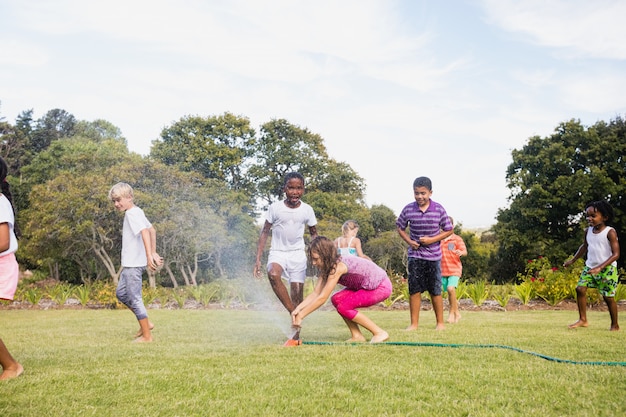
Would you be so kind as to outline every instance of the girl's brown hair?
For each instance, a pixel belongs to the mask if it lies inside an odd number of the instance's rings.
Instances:
[[[330,274],[333,273],[336,267],[339,257],[337,250],[334,244],[334,242],[323,236],[316,236],[311,242],[308,248],[309,261],[311,259],[311,255],[314,251],[319,256],[321,265],[319,267],[319,278],[325,282]]]

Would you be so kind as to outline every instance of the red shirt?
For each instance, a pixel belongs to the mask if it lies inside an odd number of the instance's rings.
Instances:
[[[453,233],[447,238],[441,241],[442,258],[441,261],[441,272],[443,277],[456,276],[460,277],[462,273],[462,265],[460,256],[453,252],[456,250],[466,251],[466,247],[464,242],[461,237]]]

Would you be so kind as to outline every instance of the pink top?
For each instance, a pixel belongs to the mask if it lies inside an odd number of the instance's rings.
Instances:
[[[338,259],[347,266],[348,272],[339,278],[338,283],[351,290],[357,290],[362,289],[369,290],[373,290],[379,287],[382,282],[388,279],[387,272],[370,260],[354,256],[343,256]]]

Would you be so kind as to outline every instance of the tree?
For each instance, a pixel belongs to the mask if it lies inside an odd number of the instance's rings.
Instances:
[[[527,260],[546,255],[550,260],[563,260],[574,252],[582,240],[582,229],[586,226],[582,213],[588,201],[605,199],[613,206],[616,216],[615,226],[619,236],[624,230],[624,215],[626,200],[622,199],[626,191],[626,157],[626,121],[619,117],[607,123],[599,122],[587,129],[577,120],[561,123],[552,135],[545,138],[531,137],[523,148],[512,152],[513,161],[507,169],[507,185],[510,190],[510,207],[499,210],[497,223],[494,227],[499,246],[493,265],[498,280],[512,280],[517,272],[521,272]]]
[[[248,159],[252,154],[252,148],[255,142],[255,132],[247,118],[227,113],[221,116],[210,116],[205,118],[198,116],[187,116],[170,126],[162,130],[160,139],[154,141],[150,155],[154,158],[168,165],[172,165],[185,172],[198,172],[204,177],[221,181],[234,190],[250,190],[250,185],[245,176]]]
[[[46,149],[53,142],[59,139],[73,136],[75,127],[77,122],[73,115],[61,109],[54,109],[48,111],[43,117],[37,120],[36,125],[32,132],[32,136],[30,142],[30,149],[34,155]]]

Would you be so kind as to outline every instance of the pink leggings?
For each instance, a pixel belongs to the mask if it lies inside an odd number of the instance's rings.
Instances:
[[[392,289],[391,281],[387,278],[374,290],[368,290],[362,289],[356,290],[344,289],[334,294],[331,298],[332,303],[335,307],[341,316],[349,320],[354,319],[358,312],[355,308],[364,307],[368,307],[376,304],[386,299],[391,295]]]

